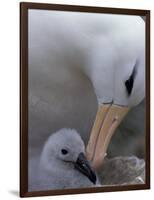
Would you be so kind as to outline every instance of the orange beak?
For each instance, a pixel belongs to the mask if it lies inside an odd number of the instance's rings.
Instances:
[[[110,142],[111,138],[119,124],[120,124],[122,120],[128,112],[129,111],[129,107],[115,105],[113,104],[103,104],[99,106],[96,117],[91,133],[89,141],[86,149],[86,153],[87,159],[91,161],[94,168],[97,169],[102,165],[104,157],[105,157],[106,153],[106,151]]]

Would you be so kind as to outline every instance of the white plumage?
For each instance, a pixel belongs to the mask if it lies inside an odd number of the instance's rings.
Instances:
[[[57,73],[53,71],[55,66],[60,67],[61,73],[59,73],[59,78],[63,78],[69,70],[79,70],[89,78],[93,86],[99,104],[107,103],[111,103],[124,106],[134,106],[141,102],[145,95],[145,23],[141,17],[137,16],[106,14],[83,13],[77,12],[65,12],[51,11],[29,10],[29,34],[30,64],[36,66],[37,70],[41,70],[46,73],[46,78],[50,80],[50,73]],[[130,96],[128,97],[125,86],[125,82],[130,76],[135,66],[136,66],[136,75],[132,92]]]

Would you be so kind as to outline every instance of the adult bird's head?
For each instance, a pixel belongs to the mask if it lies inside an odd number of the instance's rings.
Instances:
[[[95,169],[99,168],[101,166],[106,153],[106,151],[112,136],[119,125],[130,109],[134,106],[138,105],[142,101],[145,96],[145,50],[144,25],[143,29],[137,38],[134,39],[134,45],[128,34],[127,38],[128,36],[127,41],[122,41],[119,44],[111,43],[115,38],[111,40],[100,43],[96,52],[97,54],[92,62],[95,67],[91,67],[90,75],[89,76],[92,82],[94,89],[98,102],[98,109],[96,117],[88,143],[86,151],[88,160],[91,160]],[[102,55],[101,50],[102,46],[105,50]]]

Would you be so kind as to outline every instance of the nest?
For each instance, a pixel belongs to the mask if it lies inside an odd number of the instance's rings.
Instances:
[[[121,185],[140,184],[144,184],[145,182],[145,161],[134,156],[127,157],[119,156],[121,157],[107,158],[105,159],[102,168],[99,170],[98,174],[100,178],[100,181],[102,185]]]

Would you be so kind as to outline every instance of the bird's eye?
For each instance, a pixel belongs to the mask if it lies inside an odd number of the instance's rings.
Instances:
[[[68,154],[68,151],[65,149],[61,149],[61,153],[64,155]]]

